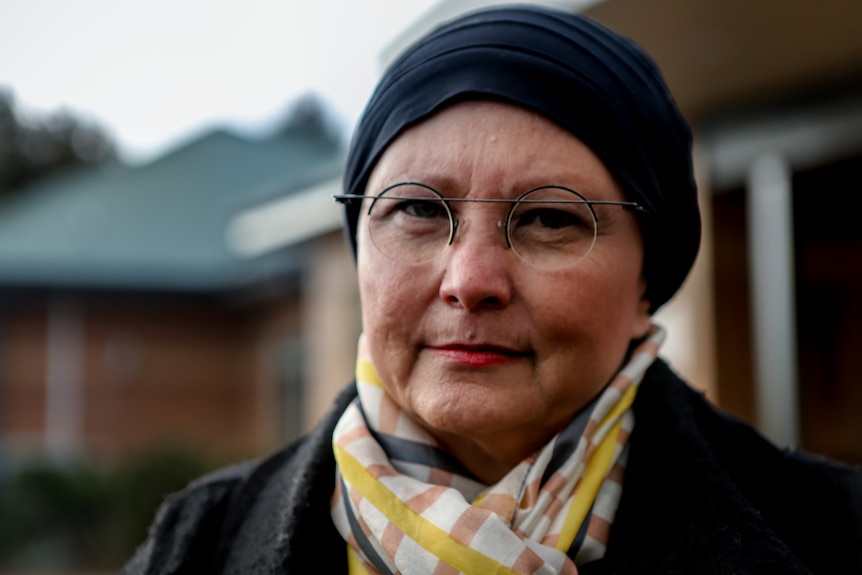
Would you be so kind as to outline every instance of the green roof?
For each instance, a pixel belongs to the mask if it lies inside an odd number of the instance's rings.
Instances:
[[[296,129],[265,139],[251,139],[223,130],[215,130],[145,165],[92,167],[54,177],[21,191],[0,206],[0,288],[75,288],[207,291],[234,289],[297,267],[297,256],[282,252],[247,261],[232,253],[225,240],[225,228],[233,215],[248,206],[339,177],[343,160],[343,148],[324,135]]]

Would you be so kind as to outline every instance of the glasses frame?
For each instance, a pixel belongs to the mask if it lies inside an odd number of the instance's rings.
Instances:
[[[511,204],[504,222],[500,221],[498,225],[504,228],[505,239],[507,248],[517,252],[512,246],[509,230],[512,217],[518,205],[534,203],[541,204],[582,204],[587,206],[592,214],[597,225],[600,219],[592,206],[599,205],[613,205],[622,207],[626,211],[643,214],[651,213],[639,203],[630,201],[590,200],[571,188],[565,186],[548,184],[532,188],[512,199],[496,198],[477,199],[469,198],[452,198],[446,197],[429,185],[418,182],[407,181],[390,185],[376,195],[352,194],[332,195],[335,201],[346,206],[355,206],[365,200],[372,200],[365,215],[370,215],[375,204],[382,198],[389,200],[400,200],[407,201],[417,199],[413,197],[385,195],[391,190],[404,186],[417,186],[425,189],[437,196],[445,208],[450,224],[449,236],[446,245],[451,246],[456,235],[459,223],[448,203],[480,203],[493,204],[506,203]],[[571,193],[581,199],[563,200],[523,200],[525,196],[544,189],[560,189]],[[518,253],[519,259],[530,265],[535,265],[525,260]],[[426,262],[417,262],[417,265]],[[591,251],[592,246],[585,256]]]

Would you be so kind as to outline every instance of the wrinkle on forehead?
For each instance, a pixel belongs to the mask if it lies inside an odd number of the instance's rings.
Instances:
[[[393,184],[408,181],[416,181],[430,186],[447,197],[494,197],[513,198],[530,189],[543,185],[559,185],[571,188],[591,199],[625,199],[619,186],[596,155],[576,137],[538,114],[510,104],[490,101],[469,101],[452,105],[407,130],[392,142],[372,172],[367,192],[373,195]],[[468,124],[471,130],[461,129]]]

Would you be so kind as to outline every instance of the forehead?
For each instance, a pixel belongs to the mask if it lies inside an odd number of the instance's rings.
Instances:
[[[622,198],[622,194],[611,175],[595,154],[577,137],[540,115],[520,107],[500,102],[484,101],[469,101],[451,105],[402,133],[389,145],[372,171],[366,193],[377,194],[389,185],[406,181],[418,181],[429,185],[448,195],[465,195],[492,188],[506,197],[542,185],[564,185],[588,194]]]

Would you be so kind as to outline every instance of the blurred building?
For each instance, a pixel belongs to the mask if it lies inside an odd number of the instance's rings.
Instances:
[[[331,197],[333,183],[340,179],[343,145],[318,127],[297,125],[266,138],[251,139],[223,130],[202,135],[145,166],[92,168],[55,177],[18,193],[0,208],[0,456],[47,454],[61,459],[78,456],[114,459],[161,442],[183,443],[222,457],[241,457],[273,449],[308,425],[304,402],[314,399],[314,390],[302,388],[310,359],[305,326],[319,321],[298,303],[308,289],[323,296],[310,269],[327,258],[325,240],[314,247],[250,259],[238,256],[233,244],[251,241],[241,230],[225,233],[235,213],[276,197],[326,196],[326,208],[305,214],[310,222],[330,219],[337,228],[341,216]],[[355,339],[358,328],[344,313],[342,329]],[[353,371],[349,359],[343,372],[334,377],[344,383]],[[343,269],[351,265],[338,236]]]

